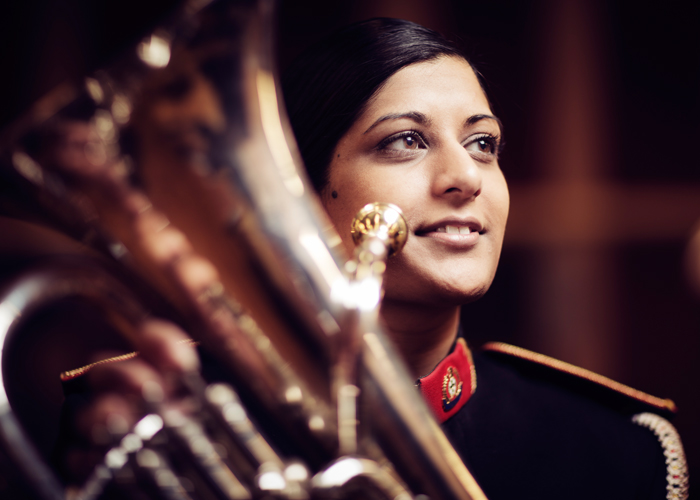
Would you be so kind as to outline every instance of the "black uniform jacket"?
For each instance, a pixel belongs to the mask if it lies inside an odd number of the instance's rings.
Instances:
[[[489,500],[532,499],[642,499],[687,498],[687,471],[681,443],[675,430],[664,417],[670,417],[675,409],[672,402],[650,396],[583,369],[506,344],[490,344],[472,356],[463,340],[459,339],[453,351],[427,376],[420,379],[418,384],[449,438]]]
[[[591,372],[548,357],[505,344],[489,344],[472,355],[463,338],[459,338],[450,353],[426,376],[418,380],[417,385],[449,438],[489,500],[524,500],[687,499],[687,469],[681,443],[676,431],[666,419],[673,415],[675,407],[671,401],[653,397]],[[76,407],[82,405],[82,376],[92,365],[64,374],[64,389],[70,394],[65,409],[72,413],[70,399],[76,397]],[[210,380],[226,380],[215,369],[215,360],[204,361]],[[103,361],[112,362],[133,357],[134,353]]]

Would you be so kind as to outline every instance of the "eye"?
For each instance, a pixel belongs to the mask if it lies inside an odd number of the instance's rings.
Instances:
[[[492,156],[497,155],[499,140],[498,138],[490,135],[480,135],[473,138],[466,143],[464,147],[468,151],[480,154],[481,155],[487,155]]]
[[[378,147],[379,150],[395,150],[400,151],[424,149],[427,147],[424,140],[422,138],[417,132],[411,131],[406,131],[389,137],[381,142]]]

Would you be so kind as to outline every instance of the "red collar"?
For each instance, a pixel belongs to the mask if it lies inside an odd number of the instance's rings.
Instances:
[[[419,379],[417,385],[428,405],[436,417],[439,423],[443,423],[458,412],[474,392],[476,388],[476,375],[471,354],[463,338],[458,338],[454,349],[435,367],[431,373]]]

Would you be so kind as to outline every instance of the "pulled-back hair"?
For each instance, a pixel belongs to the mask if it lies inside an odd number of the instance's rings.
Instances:
[[[409,21],[386,18],[376,18],[348,26],[307,50],[287,70],[282,80],[284,96],[289,116],[307,171],[316,190],[320,192],[328,184],[328,168],[335,146],[364,110],[368,102],[394,73],[411,64],[435,59],[441,56],[455,56],[467,59],[460,49],[436,32]]]

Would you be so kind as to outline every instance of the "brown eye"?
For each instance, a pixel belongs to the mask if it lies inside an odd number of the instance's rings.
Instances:
[[[479,139],[476,143],[481,151],[484,152],[492,153],[493,152],[493,148],[492,143],[488,141],[485,139]]]
[[[416,150],[425,148],[425,144],[421,138],[415,133],[407,133],[396,137],[390,138],[384,143],[386,144],[380,146],[380,149],[399,150]]]
[[[497,139],[490,136],[482,136],[474,139],[469,142],[465,145],[465,149],[472,152],[489,155],[493,155],[496,154],[497,146]]]

